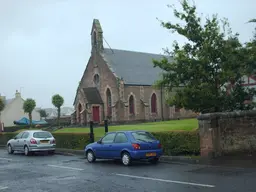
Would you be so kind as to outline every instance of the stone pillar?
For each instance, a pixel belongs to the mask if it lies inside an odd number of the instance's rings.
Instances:
[[[214,113],[210,114],[204,114],[199,116],[198,119],[199,126],[200,142],[200,149],[201,157],[210,159],[221,155],[220,141],[219,122],[219,114],[217,113]]]
[[[114,123],[117,119],[116,116],[117,118],[116,110],[116,106],[115,106],[113,107],[112,108],[112,119],[111,119]]]

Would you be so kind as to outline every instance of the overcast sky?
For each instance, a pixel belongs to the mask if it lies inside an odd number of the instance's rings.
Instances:
[[[0,0],[0,93],[8,98],[14,97],[15,91],[20,89],[23,99],[30,98],[36,99],[37,107],[52,107],[51,100],[51,96],[57,93],[63,96],[65,100],[65,106],[72,106],[77,87],[90,55],[90,32],[93,19],[96,18],[100,20],[102,27],[104,36],[111,48],[156,53],[163,53],[161,48],[170,47],[173,40],[184,41],[179,36],[168,32],[160,26],[156,18],[157,17],[164,20],[175,21],[171,9],[166,6],[168,4],[178,4],[178,0],[138,0],[131,0],[127,1],[115,0]],[[245,22],[252,18],[256,18],[255,7],[255,0],[238,0],[234,1],[228,0],[194,0],[198,7],[198,12],[208,16],[218,12],[219,17],[227,17],[229,20],[234,31],[239,32],[242,41],[248,41],[252,36],[252,32],[254,28],[254,24],[245,24]]]

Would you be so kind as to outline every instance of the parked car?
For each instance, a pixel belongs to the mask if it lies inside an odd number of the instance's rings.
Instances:
[[[94,162],[97,159],[121,159],[123,164],[127,166],[131,164],[133,160],[148,160],[153,163],[157,163],[160,157],[163,153],[162,147],[160,142],[154,136],[148,132],[144,131],[120,131],[116,132],[111,132],[107,134],[97,142],[90,144],[85,147],[85,154],[88,161],[90,163]]]
[[[26,130],[28,131],[23,131],[21,132],[12,139],[10,139],[7,143],[7,147],[9,155],[10,154],[14,153],[14,151],[20,151],[24,152],[26,156],[30,155],[34,152],[39,152],[46,151],[52,154],[56,151],[55,150],[56,143],[55,139],[50,132],[46,131],[38,130]]]

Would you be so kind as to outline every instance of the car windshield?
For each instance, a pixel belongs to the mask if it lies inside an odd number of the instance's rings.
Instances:
[[[135,140],[146,142],[149,142],[157,140],[149,133],[147,132],[133,132],[132,135],[133,136]]]
[[[51,133],[47,132],[35,132],[33,135],[34,138],[48,138],[52,137]]]

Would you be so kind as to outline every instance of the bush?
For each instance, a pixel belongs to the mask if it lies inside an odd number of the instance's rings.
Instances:
[[[199,155],[200,153],[200,142],[199,135],[198,131],[175,131],[173,132],[153,132],[152,134],[159,140],[160,140],[163,147],[164,153],[164,155]],[[52,133],[56,140],[57,146],[55,147],[60,148],[82,150],[84,149],[85,145],[89,144],[90,139],[88,133]],[[7,141],[17,135],[17,133],[0,133],[0,145],[6,145]]]
[[[14,126],[4,127],[4,132],[9,132],[7,133],[11,132],[15,132],[22,129],[30,129],[29,125],[18,125]],[[38,125],[40,126],[36,125],[33,125],[32,128],[43,129],[41,128],[49,127],[49,125]]]
[[[86,145],[89,144],[90,138],[88,133],[52,133],[56,140],[57,148],[74,149],[79,150],[83,150]]]
[[[15,126],[4,127],[4,132],[13,132],[17,131],[21,129],[26,129],[30,127],[27,125],[17,125]]]
[[[0,145],[6,145],[8,141],[8,140],[12,139],[15,135],[18,135],[15,133],[0,133]]]
[[[164,155],[173,155],[171,156],[180,155],[199,155],[200,153],[200,142],[199,135],[198,131],[174,131],[172,132],[154,132],[152,133],[161,143],[163,147],[164,153]]]
[[[56,148],[74,149],[79,150],[83,150],[85,146],[85,145],[89,144],[89,134],[85,133],[52,133],[56,140]],[[8,141],[8,140],[13,138],[18,134],[16,133],[0,133],[0,145],[6,145]]]

